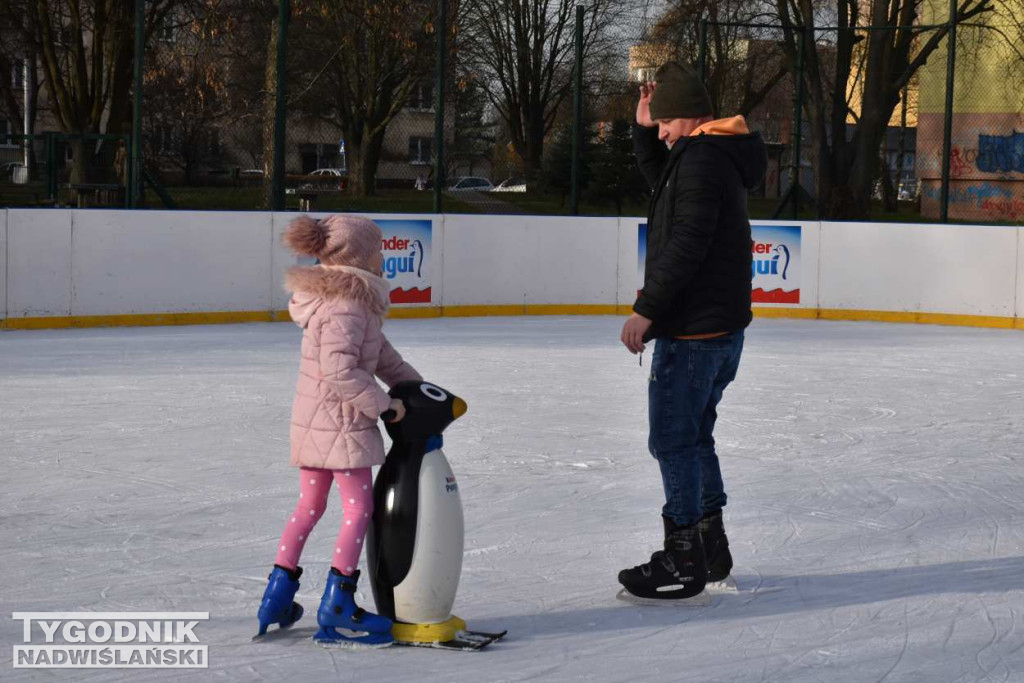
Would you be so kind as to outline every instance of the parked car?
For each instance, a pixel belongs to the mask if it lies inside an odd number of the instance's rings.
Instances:
[[[303,188],[344,189],[346,184],[347,174],[347,169],[331,168],[319,168],[307,175],[313,180],[302,185]]]
[[[493,190],[495,192],[509,192],[524,193],[527,191],[527,187],[525,178],[517,177],[511,177],[498,184]]]
[[[262,178],[264,175],[264,171],[261,169],[244,169],[239,171],[239,177],[244,178]]]
[[[328,168],[319,168],[308,175],[315,176],[339,177],[344,177],[347,173],[346,169]]]
[[[490,181],[481,177],[462,177],[457,179],[454,183],[448,187],[448,191],[458,192],[461,191],[471,191],[486,192],[491,191],[495,188]]]

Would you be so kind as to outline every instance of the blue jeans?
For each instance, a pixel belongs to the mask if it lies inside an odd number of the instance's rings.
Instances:
[[[649,450],[659,463],[666,499],[662,514],[678,524],[688,526],[696,523],[704,516],[720,511],[727,502],[713,435],[718,405],[725,389],[735,378],[743,349],[744,333],[740,331],[725,336],[702,340],[660,338],[656,340],[649,385]]]

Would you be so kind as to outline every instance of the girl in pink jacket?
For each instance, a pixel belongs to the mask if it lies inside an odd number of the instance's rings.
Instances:
[[[303,330],[300,367],[291,420],[291,464],[299,468],[300,490],[297,506],[287,520],[259,612],[259,636],[272,624],[288,627],[302,616],[302,607],[293,601],[302,571],[298,563],[305,542],[326,508],[332,481],[340,492],[344,518],[334,548],[332,565],[317,616],[320,628],[313,639],[322,644],[384,646],[392,644],[390,619],[358,609],[353,599],[359,575],[357,567],[366,529],[373,511],[371,467],[384,463],[384,445],[376,421],[389,408],[396,412],[396,422],[406,414],[402,402],[391,398],[374,378],[378,377],[389,386],[401,381],[422,379],[417,371],[405,362],[384,336],[382,326],[389,303],[389,284],[381,276],[383,236],[378,226],[368,219],[338,214],[319,221],[304,215],[292,221],[284,233],[284,242],[298,254],[318,258],[318,266],[290,268],[285,286],[294,293],[288,307],[292,318]]]

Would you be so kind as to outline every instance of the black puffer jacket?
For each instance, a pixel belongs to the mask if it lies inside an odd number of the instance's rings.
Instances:
[[[744,329],[751,322],[752,244],[747,208],[747,190],[762,181],[767,165],[765,146],[759,133],[732,135],[703,134],[679,139],[669,151],[657,137],[658,129],[634,126],[634,142],[640,168],[654,191],[648,215],[646,268],[643,288],[633,308],[635,312],[654,321],[644,339],[730,332]]]

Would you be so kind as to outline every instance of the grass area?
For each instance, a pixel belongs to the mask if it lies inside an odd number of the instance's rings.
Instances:
[[[492,198],[515,205],[519,209],[531,214],[542,215],[570,215],[569,207],[570,201],[568,195],[564,199],[556,194],[548,194],[537,192],[525,193],[493,193]],[[614,203],[609,201],[598,203],[581,199],[579,208],[580,215],[595,216],[647,216],[647,202],[624,202],[621,215],[618,211]]]
[[[34,182],[21,185],[6,183],[0,184],[0,207],[39,207],[52,205],[48,198],[48,194],[45,184]]]
[[[494,197],[507,202],[529,213],[544,215],[569,215],[567,198],[563,205],[560,196],[537,193],[503,193]],[[620,215],[612,202],[597,203],[586,201],[580,201],[580,215],[599,216],[623,216],[646,217],[648,207],[646,202],[626,202]],[[871,220],[878,222],[935,222],[920,215],[915,202],[900,202],[897,213],[885,212],[881,202],[875,202]],[[771,219],[780,203],[779,199],[751,198],[747,201],[751,219],[762,220]],[[799,220],[818,220],[816,209],[810,203],[805,203],[800,206]],[[780,215],[780,219],[788,219],[792,217],[791,207],[786,207],[785,211]]]
[[[325,211],[381,213],[429,213],[433,211],[433,193],[410,190],[381,190],[377,196],[360,199],[355,198],[343,192],[318,196],[315,211]],[[260,210],[262,196],[260,187],[168,187],[167,191],[180,209],[205,210]],[[455,213],[475,213],[474,208],[446,195],[445,200],[445,211]],[[154,192],[147,189],[145,207],[150,208],[162,208],[163,204]],[[288,194],[285,207],[289,210],[299,210],[299,198]]]

